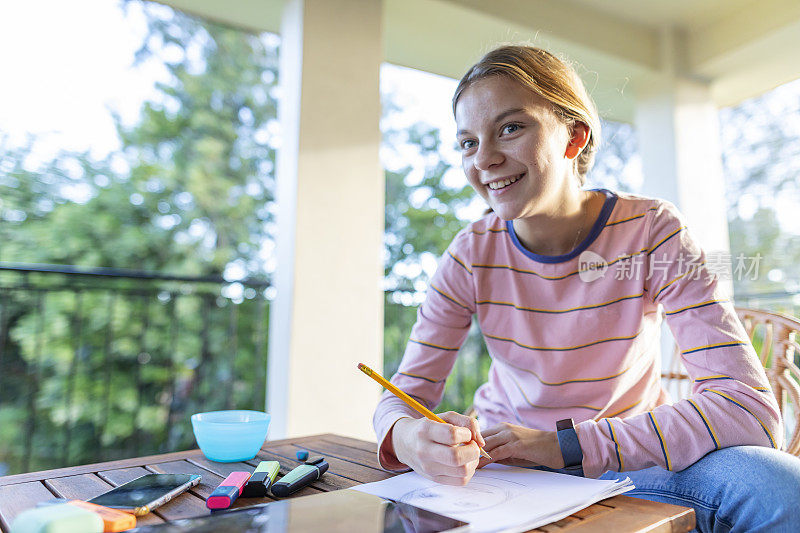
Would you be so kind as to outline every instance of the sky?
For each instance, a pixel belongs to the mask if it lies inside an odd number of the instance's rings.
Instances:
[[[136,120],[141,102],[153,93],[154,81],[166,79],[167,71],[154,62],[132,70],[133,55],[140,44],[145,31],[145,19],[134,9],[126,19],[116,2],[107,0],[82,0],[75,2],[30,0],[23,2],[4,2],[0,4],[0,74],[4,81],[0,86],[0,130],[11,135],[14,141],[23,142],[27,133],[43,136],[45,141],[38,146],[40,158],[47,159],[61,148],[72,151],[90,150],[93,156],[100,157],[120,146],[109,110],[114,108],[127,124]]]

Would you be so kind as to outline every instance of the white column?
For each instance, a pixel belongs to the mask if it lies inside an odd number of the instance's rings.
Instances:
[[[666,29],[662,33],[662,70],[645,86],[637,87],[635,121],[643,167],[644,180],[643,193],[672,201],[686,217],[691,230],[707,252],[729,252],[729,242],[718,115],[718,109],[712,99],[709,83],[680,76],[685,40],[682,35]]]
[[[725,187],[722,171],[720,136],[717,109],[711,99],[708,85],[688,80],[673,79],[667,81],[656,92],[637,98],[636,126],[638,135],[644,175],[643,193],[672,201],[686,217],[690,228],[707,252],[727,252],[729,248]]]
[[[280,102],[279,116],[283,139],[278,158],[277,179],[277,271],[275,277],[277,296],[271,307],[267,407],[273,417],[270,439],[329,431],[374,440],[371,418],[380,391],[376,384],[356,369],[358,361],[382,371],[383,301],[381,283],[383,272],[381,259],[384,207],[384,181],[379,159],[380,117],[379,67],[382,60],[382,2],[378,0],[288,0],[281,27]]]

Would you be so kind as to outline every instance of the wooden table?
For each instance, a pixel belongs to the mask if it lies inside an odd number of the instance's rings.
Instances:
[[[292,496],[297,497],[342,489],[363,483],[383,480],[393,475],[380,469],[375,452],[376,443],[330,434],[266,442],[262,450],[254,460],[243,463],[218,463],[207,460],[199,450],[195,450],[38,472],[0,477],[0,529],[6,533],[16,515],[41,501],[59,497],[75,499],[89,499],[128,481],[150,472],[167,473],[200,473],[203,481],[191,490],[139,520],[139,525],[209,514],[204,501],[223,478],[233,471],[253,468],[261,460],[275,460],[281,463],[281,476],[299,464],[294,453],[302,448],[316,455],[324,455],[331,468],[319,481]],[[623,496],[617,496],[593,505],[562,520],[543,527],[534,531],[609,532],[639,531],[658,532],[683,532],[691,530],[696,522],[693,509]],[[233,507],[241,507],[271,500],[263,499],[238,499]]]

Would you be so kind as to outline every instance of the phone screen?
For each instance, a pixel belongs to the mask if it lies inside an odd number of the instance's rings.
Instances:
[[[90,503],[121,509],[135,508],[148,505],[165,495],[185,485],[188,490],[194,478],[201,478],[196,474],[154,474],[145,475],[113,489],[106,493],[89,500]]]

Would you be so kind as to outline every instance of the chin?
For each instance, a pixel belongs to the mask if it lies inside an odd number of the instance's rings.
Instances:
[[[492,210],[501,220],[506,221],[515,220],[521,216],[519,212],[502,207],[494,206],[489,206]]]

